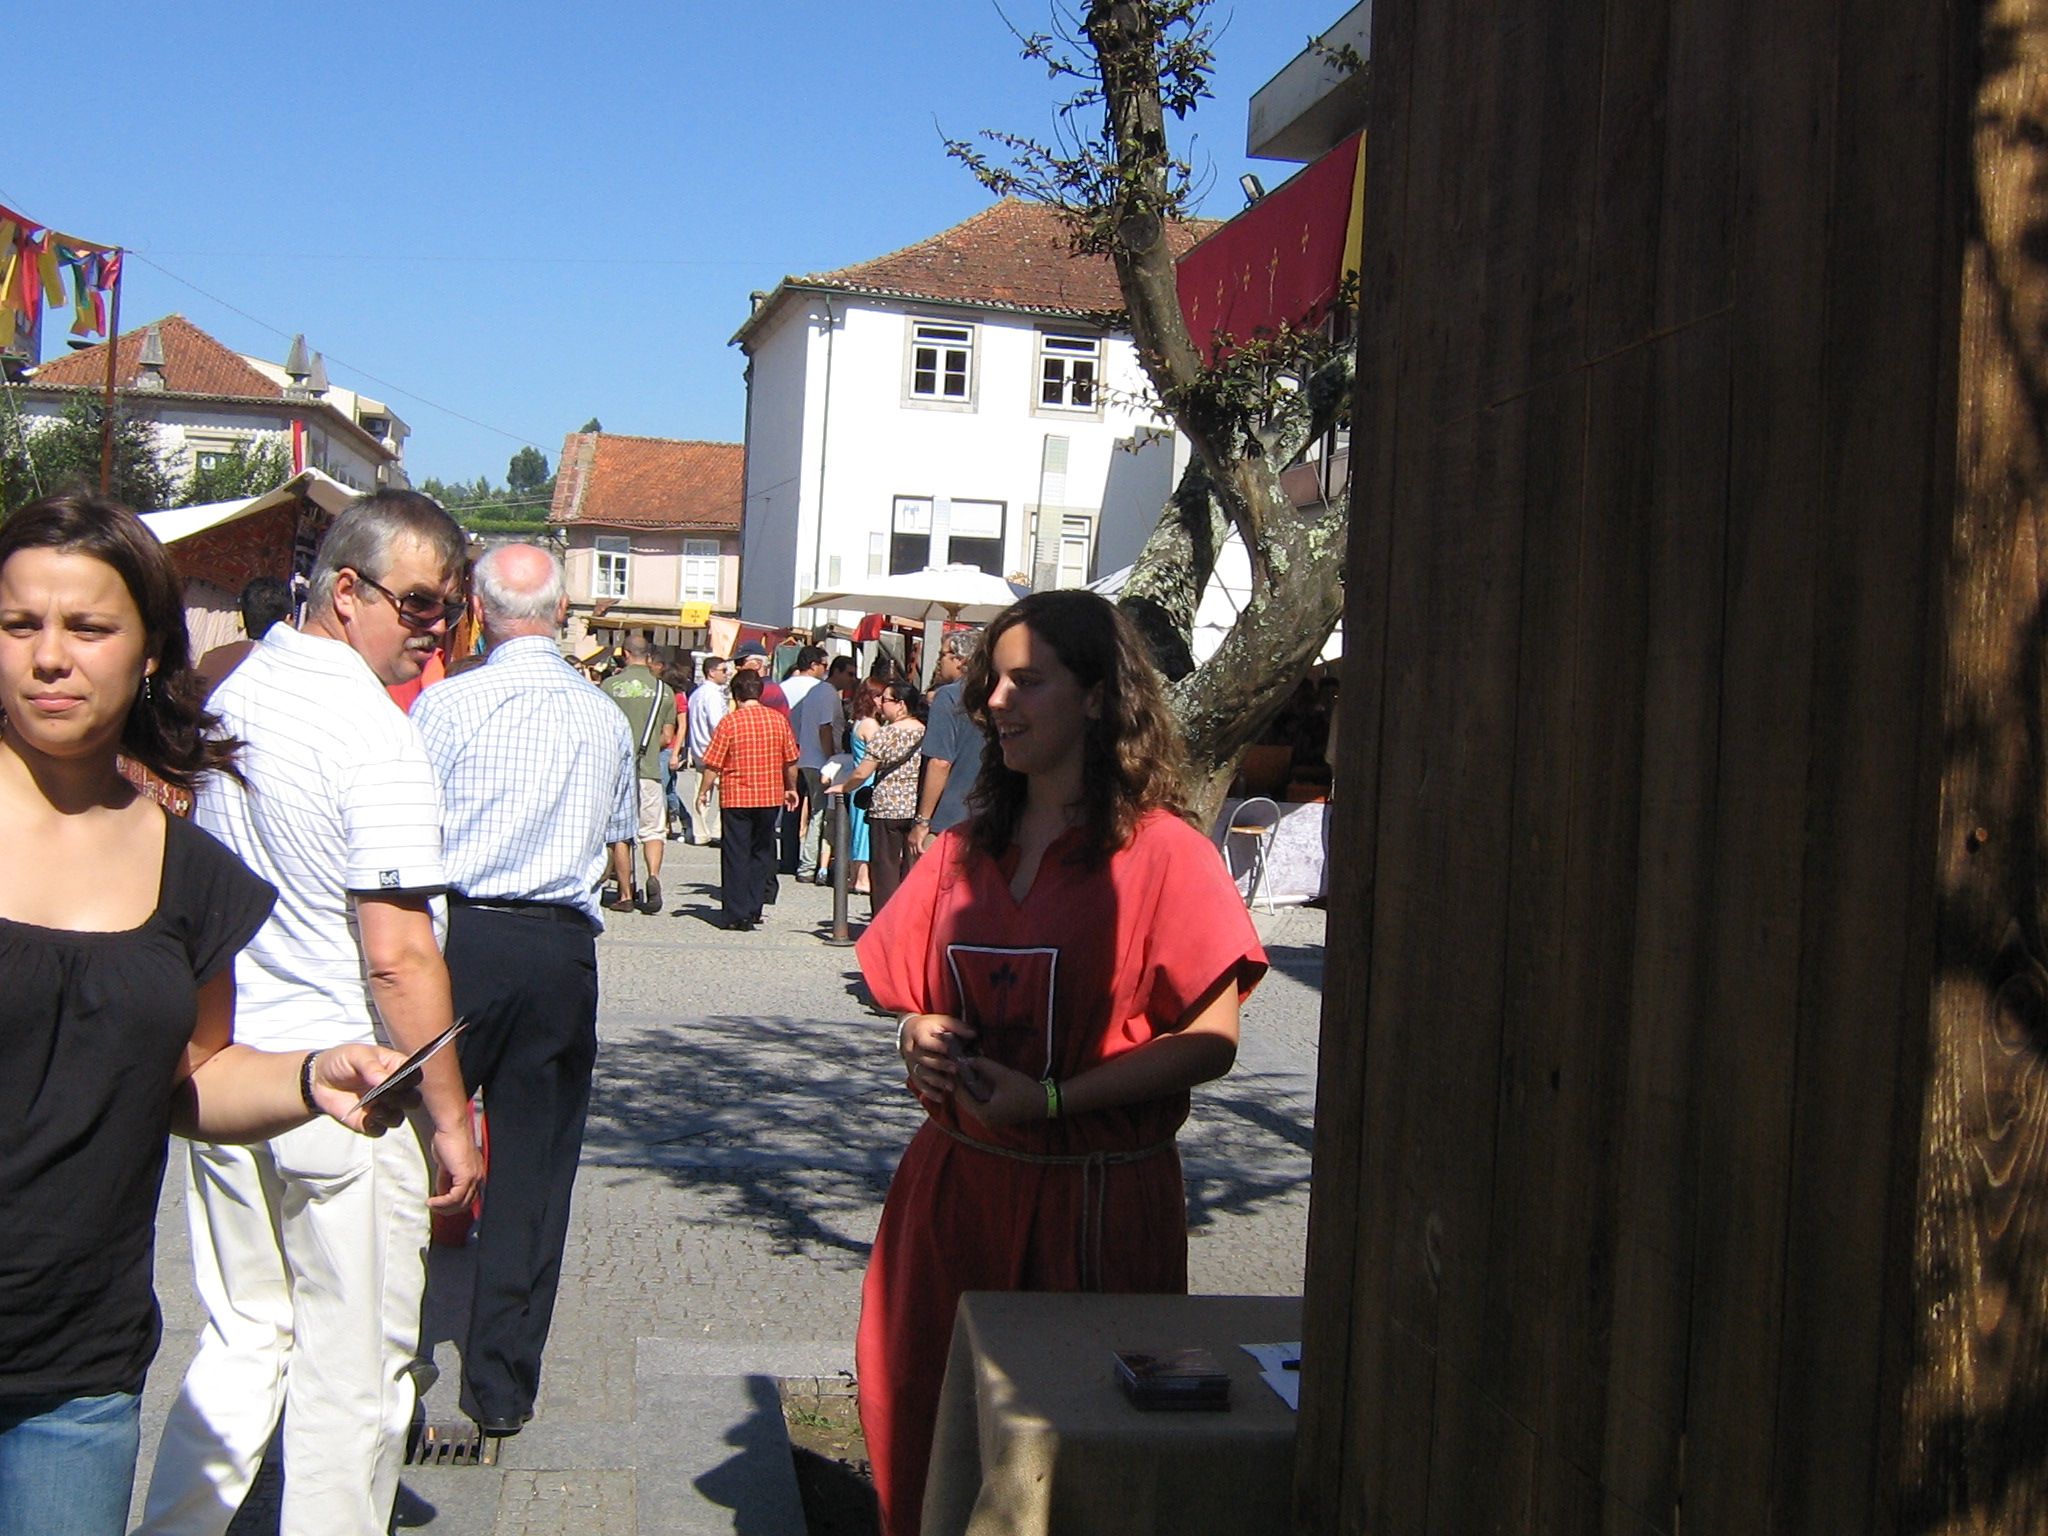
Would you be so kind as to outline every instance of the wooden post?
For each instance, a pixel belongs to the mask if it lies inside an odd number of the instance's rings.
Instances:
[[[103,400],[103,420],[101,452],[100,494],[104,497],[111,496],[114,455],[115,408],[121,289],[125,273],[125,258],[121,249],[116,248],[114,255],[117,262],[110,307],[107,360]]]
[[[2048,0],[1934,6],[1901,0],[1379,0],[1345,664],[1338,799],[1297,1483],[1300,1528],[1316,1532],[2033,1532],[2048,1527],[2048,248]]]

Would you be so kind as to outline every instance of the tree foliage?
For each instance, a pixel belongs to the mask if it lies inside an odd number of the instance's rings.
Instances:
[[[96,397],[71,399],[57,418],[30,418],[21,413],[15,400],[0,403],[0,504],[8,514],[43,496],[65,493],[98,494],[101,482],[103,405]],[[115,414],[111,495],[136,511],[161,510],[170,504],[177,483],[162,459],[152,425],[123,411],[117,403]]]
[[[985,146],[949,139],[947,147],[991,192],[1040,201],[1062,215],[1077,253],[1109,255],[1117,273],[1128,329],[1160,407],[1171,416],[1195,450],[1186,473],[1139,558],[1118,601],[1147,636],[1166,675],[1194,766],[1208,781],[1205,807],[1219,800],[1239,758],[1290,695],[1341,616],[1345,518],[1340,510],[1304,511],[1281,488],[1280,473],[1348,411],[1352,352],[1313,330],[1282,327],[1277,333],[1243,339],[1218,362],[1190,335],[1179,303],[1172,233],[1192,210],[1195,174],[1171,143],[1168,120],[1181,121],[1207,95],[1212,62],[1206,0],[1088,0],[1055,9],[1053,31],[1022,37],[1023,54],[1072,90],[1056,110],[1051,144],[997,130],[981,134]],[[1196,612],[1223,545],[1234,529],[1246,547],[1252,570],[1251,596],[1216,655],[1197,667],[1190,649]]]
[[[485,475],[472,482],[444,482],[429,476],[418,488],[443,505],[462,527],[473,533],[516,536],[537,539],[546,535],[556,483],[544,455],[529,445],[513,456],[508,466],[506,486],[496,487]]]
[[[552,483],[546,456],[531,446],[526,446],[513,456],[508,466],[507,475],[508,488],[517,495],[532,496],[541,486]]]
[[[278,438],[261,438],[240,442],[211,465],[197,466],[178,498],[178,505],[201,505],[260,496],[282,484],[293,475],[290,448]]]

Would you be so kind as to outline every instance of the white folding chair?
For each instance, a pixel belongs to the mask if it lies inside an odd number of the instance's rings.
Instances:
[[[1230,849],[1241,841],[1249,843],[1248,883],[1244,890],[1247,908],[1257,906],[1265,877],[1269,851],[1281,818],[1279,806],[1269,798],[1261,796],[1247,799],[1237,804],[1229,814],[1223,840],[1226,858],[1230,859]],[[1273,911],[1270,904],[1263,910]]]

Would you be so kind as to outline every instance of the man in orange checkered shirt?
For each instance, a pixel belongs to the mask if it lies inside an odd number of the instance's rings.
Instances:
[[[759,925],[767,883],[775,868],[777,811],[795,812],[800,804],[797,764],[800,753],[786,717],[762,704],[763,679],[757,671],[739,670],[730,684],[733,707],[717,726],[705,751],[697,801],[700,812],[715,788],[722,808],[721,867],[722,925],[730,931],[748,931]]]

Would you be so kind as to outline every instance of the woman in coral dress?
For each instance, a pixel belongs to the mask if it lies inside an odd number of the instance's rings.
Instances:
[[[1186,1292],[1187,1249],[1183,1179],[1173,1137],[1189,1111],[1189,1088],[1227,1073],[1236,1054],[1239,1005],[1267,968],[1255,930],[1213,844],[1183,818],[1179,742],[1142,640],[1108,602],[1082,590],[1028,596],[996,619],[964,680],[964,707],[1000,743],[1001,765],[985,767],[974,794],[975,817],[934,841],[861,940],[858,957],[875,998],[902,1016],[898,1050],[929,1117],[905,1152],[888,1197],[865,1282],[858,1345],[861,1411],[887,1532],[904,1536],[918,1529],[936,1411],[957,1300],[963,1290]]]

